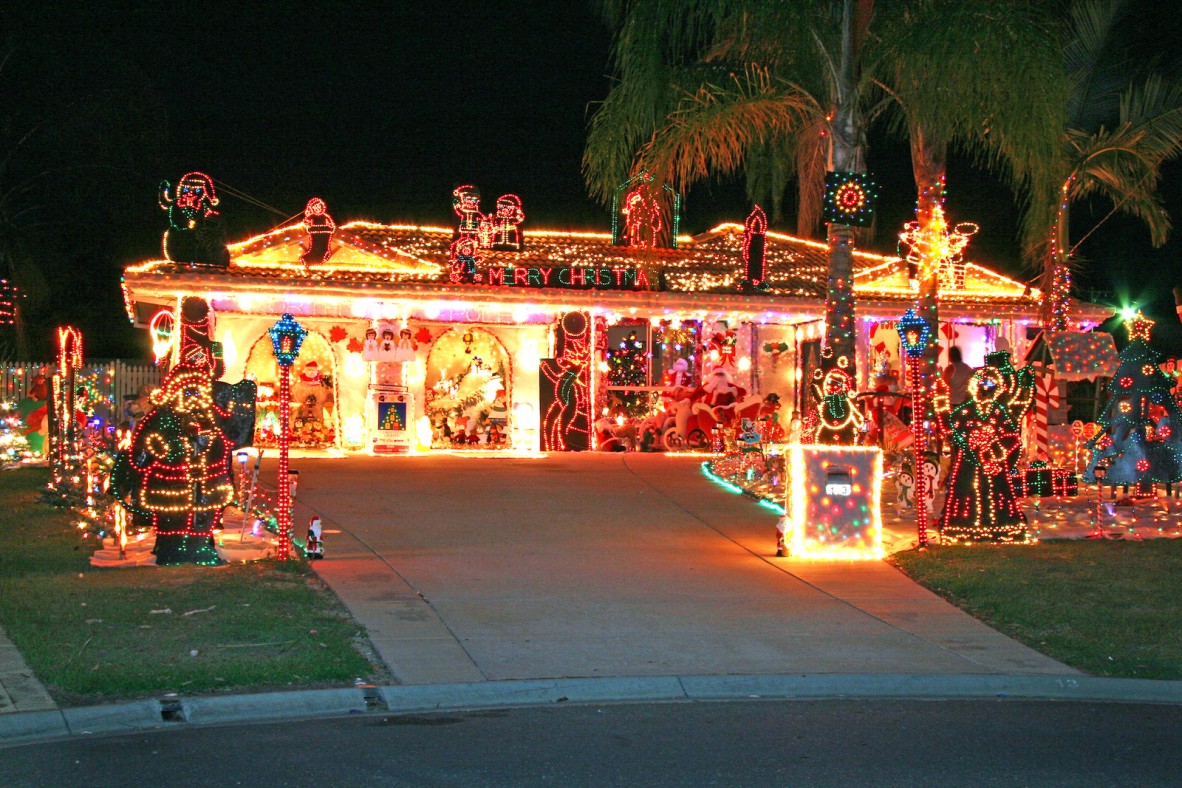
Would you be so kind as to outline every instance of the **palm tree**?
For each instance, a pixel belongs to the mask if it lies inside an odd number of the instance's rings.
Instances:
[[[883,14],[869,68],[882,90],[895,100],[887,106],[892,128],[907,132],[917,193],[917,221],[921,231],[936,232],[935,223],[942,221],[947,155],[952,144],[974,154],[980,163],[1001,171],[1015,191],[1028,185],[1037,167],[1052,158],[1065,94],[1055,31],[1039,6],[1019,0],[986,2],[933,0],[893,4],[895,13]],[[930,260],[920,266],[919,313],[933,329],[922,370],[925,387],[932,384],[937,372],[938,289],[941,261]]]
[[[773,195],[773,218],[785,184],[795,172],[801,187],[799,230],[805,233],[816,219],[823,170],[863,171],[868,120],[886,110],[896,129],[909,133],[919,196],[918,220],[926,228],[943,196],[944,163],[949,145],[957,143],[978,153],[985,163],[1003,165],[1012,183],[1023,184],[1035,163],[1054,149],[1056,93],[1054,40],[1029,3],[1018,0],[816,1],[795,3],[686,1],[679,3],[605,3],[617,31],[613,51],[618,80],[592,123],[583,166],[592,194],[600,198],[632,168],[646,169],[683,190],[708,175],[745,169],[752,199]],[[829,226],[831,291],[827,317],[827,346],[853,360],[852,301],[847,291],[852,273],[852,234],[849,227]],[[929,320],[936,324],[934,276],[924,283]]]
[[[798,225],[811,228],[818,219],[824,170],[865,171],[865,124],[861,116],[860,92],[866,86],[857,79],[858,55],[874,5],[873,0],[847,0],[795,4],[693,0],[671,3],[635,3],[607,0],[602,4],[616,32],[612,53],[619,79],[593,119],[584,158],[584,172],[592,195],[602,200],[634,170],[648,170],[684,193],[696,181],[716,173],[746,171],[749,195],[771,204],[773,221],[780,220],[785,185],[801,170]],[[827,346],[853,363],[855,342],[852,308],[852,228],[831,224]],[[797,52],[782,45],[784,40],[807,42]]]
[[[1071,204],[1097,195],[1105,198],[1114,206],[1106,219],[1119,211],[1143,220],[1154,246],[1164,245],[1171,227],[1169,216],[1156,192],[1163,163],[1177,156],[1182,147],[1182,86],[1169,84],[1153,73],[1134,81],[1135,67],[1128,57],[1115,54],[1116,27],[1132,5],[1126,0],[1086,0],[1073,6],[1063,51],[1069,86],[1066,120],[1056,150],[1036,179],[1037,188],[1023,222],[1025,257],[1041,269],[1040,288],[1043,294],[1042,325],[1055,331],[1068,328],[1070,279],[1076,263],[1072,258],[1069,215]]]

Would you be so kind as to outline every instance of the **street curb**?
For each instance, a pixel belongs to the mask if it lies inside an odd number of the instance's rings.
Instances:
[[[902,699],[925,700],[1001,699],[1170,704],[1182,704],[1182,681],[1115,679],[1062,675],[909,675],[812,674],[804,675],[608,677],[598,678],[512,680],[435,685],[407,685],[296,691],[183,699],[171,698],[49,711],[21,712],[0,715],[0,747],[72,736],[182,728],[188,725],[236,724],[307,718],[538,706],[560,703],[612,703],[716,701],[757,699],[778,700]]]

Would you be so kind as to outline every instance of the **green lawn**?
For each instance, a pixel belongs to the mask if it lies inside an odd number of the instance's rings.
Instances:
[[[362,630],[304,562],[265,562],[209,568],[192,567],[97,569],[87,562],[95,544],[82,538],[68,512],[51,508],[38,500],[49,474],[42,469],[19,469],[0,472],[0,623],[59,703],[71,705],[176,692],[186,694],[283,688],[351,685],[356,677],[385,681],[384,670],[362,655],[372,652]]]
[[[935,547],[926,553],[911,551],[895,554],[892,559],[909,576],[991,626],[1067,664],[1099,676],[1182,680],[1182,539],[1156,539],[1143,542],[1115,541],[1055,541],[1029,545]]]

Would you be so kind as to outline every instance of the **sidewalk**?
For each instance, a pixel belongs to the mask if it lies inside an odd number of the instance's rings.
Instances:
[[[5,632],[0,625],[0,715],[21,712],[42,711],[56,709],[56,705],[46,690],[37,679]]]

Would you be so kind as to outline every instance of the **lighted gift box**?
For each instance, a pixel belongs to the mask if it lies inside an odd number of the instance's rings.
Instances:
[[[791,555],[795,558],[830,559],[877,559],[883,557],[880,500],[882,473],[882,451],[876,447],[856,447],[791,444],[785,447],[787,483],[786,513],[791,541]]]
[[[1079,496],[1079,476],[1064,468],[1032,467],[1022,471],[1015,471],[1011,476],[1016,497],[1064,497]]]

